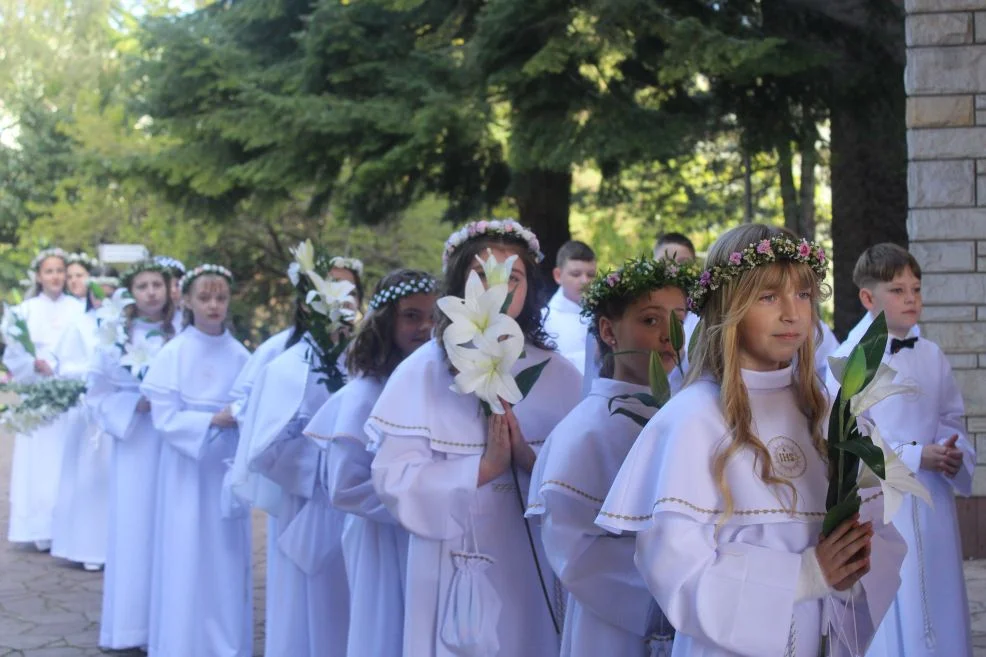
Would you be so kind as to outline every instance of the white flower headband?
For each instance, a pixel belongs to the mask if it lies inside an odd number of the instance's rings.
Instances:
[[[59,248],[49,248],[39,252],[31,262],[29,269],[32,272],[36,272],[40,266],[47,258],[54,257],[60,258],[67,264],[69,255],[63,250]]]
[[[177,259],[169,256],[159,255],[153,258],[154,262],[162,266],[167,268],[173,272],[177,272],[181,275],[185,275],[186,271],[185,265]]]
[[[79,264],[86,268],[89,271],[100,264],[99,260],[90,256],[87,253],[81,252],[67,254],[66,264]]]
[[[371,299],[369,303],[369,309],[376,310],[386,305],[408,296],[421,293],[432,293],[436,291],[437,287],[437,282],[432,276],[425,276],[413,280],[405,281],[386,287],[375,294]]]
[[[363,276],[364,266],[361,260],[355,258],[351,258],[339,256],[336,256],[330,259],[330,267],[345,269],[354,272],[360,279]]]
[[[536,262],[540,263],[544,257],[540,250],[540,244],[535,233],[518,222],[512,219],[502,220],[483,220],[470,223],[450,235],[445,244],[443,255],[443,273],[447,271],[449,259],[456,249],[468,241],[486,235],[509,235],[514,236],[526,242],[529,252],[533,255]]]
[[[226,279],[231,285],[233,281],[232,273],[226,268],[219,265],[211,264],[203,264],[193,269],[184,275],[180,281],[180,287],[182,294],[186,293],[196,278],[205,275],[219,275]]]

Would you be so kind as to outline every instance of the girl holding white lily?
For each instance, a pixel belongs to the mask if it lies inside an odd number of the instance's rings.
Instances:
[[[83,302],[65,293],[66,253],[58,248],[41,251],[31,263],[29,274],[33,282],[33,296],[14,308],[5,307],[2,328],[6,348],[3,354],[3,362],[13,376],[14,383],[35,383],[54,377],[57,367],[55,348],[66,331],[84,312]],[[66,429],[59,419],[26,435],[17,434],[15,438],[10,484],[10,521],[7,538],[12,542],[33,542],[40,551],[51,548],[52,517],[57,498]]]
[[[540,657],[557,653],[561,618],[557,618],[561,592],[548,569],[536,527],[525,526],[524,507],[536,452],[554,426],[577,404],[580,390],[579,371],[553,350],[543,329],[539,305],[537,264],[541,257],[536,236],[515,221],[478,221],[454,233],[445,245],[442,310],[433,339],[404,360],[389,379],[365,426],[371,447],[378,450],[371,469],[374,485],[382,502],[411,536],[408,555],[404,652],[407,657],[462,655],[503,655],[513,657]],[[542,367],[540,379],[525,399],[515,376],[534,365]]]
[[[903,545],[894,527],[883,524],[879,500],[864,502],[860,514],[840,524],[825,538],[820,538],[828,488],[827,455],[823,426],[829,407],[813,368],[815,309],[826,267],[824,251],[807,241],[796,242],[768,225],[747,225],[727,231],[711,248],[705,270],[691,293],[690,308],[703,316],[686,386],[654,416],[639,436],[617,476],[596,521],[608,531],[637,531],[634,559],[656,601],[676,629],[673,657],[782,656],[817,657],[826,632],[831,655],[861,655],[896,592]]]
[[[333,507],[347,514],[342,543],[350,594],[350,619],[347,654],[380,657],[402,657],[408,535],[384,506],[374,490],[371,477],[372,452],[367,449],[368,439],[364,426],[389,377],[402,360],[431,339],[437,281],[425,272],[402,269],[390,273],[380,281],[370,302],[370,311],[362,322],[347,355],[347,370],[353,378],[319,410],[305,429],[305,434],[322,442],[327,452],[324,484]]]
[[[681,384],[680,356],[672,342],[672,322],[685,319],[686,292],[698,277],[694,265],[646,257],[628,260],[621,268],[599,275],[584,291],[582,307],[601,358],[600,374],[584,400],[553,430],[537,460],[533,476],[528,515],[542,517],[542,536],[548,560],[568,593],[561,651],[562,657],[595,657],[599,655],[646,657],[652,648],[670,648],[673,632],[657,606],[633,562],[635,538],[632,532],[616,537],[594,524],[599,508],[642,427],[666,399],[654,399],[650,381],[651,353],[657,353],[669,384],[662,396],[676,393]]]
[[[54,513],[51,552],[54,556],[83,564],[86,570],[97,571],[105,564],[108,534],[109,492],[112,438],[104,435],[87,406],[80,404],[65,414],[65,451],[62,466],[58,498]],[[116,270],[93,264],[88,282],[87,311],[66,333],[59,342],[55,352],[58,363],[58,376],[85,381],[98,348],[98,327],[97,312],[103,300],[111,296],[120,282]]]
[[[158,352],[139,390],[149,399],[152,419],[162,444],[158,474],[152,573],[149,655],[165,657],[248,657],[252,655],[250,528],[248,516],[224,518],[219,508],[226,461],[234,456],[238,435],[236,423],[229,410],[231,384],[250,354],[225,328],[232,276],[223,266],[206,264],[189,271],[180,282],[189,325]]]
[[[301,433],[314,414],[345,382],[345,372],[340,364],[357,309],[355,278],[359,263],[348,258],[346,268],[334,266],[338,261],[317,253],[310,240],[292,250],[296,260],[288,271],[298,296],[296,324],[301,330],[290,337],[286,349],[259,373],[243,413],[244,447],[238,451],[234,492],[250,495],[252,504],[262,506],[272,517],[268,558],[269,585],[264,654],[273,657],[319,657],[343,652],[349,627],[347,579],[340,547],[345,514],[329,505],[318,479],[322,467],[323,451]]]
[[[166,268],[151,261],[135,263],[122,277],[121,288],[96,311],[98,345],[90,365],[86,402],[99,428],[113,441],[109,482],[109,525],[99,645],[107,649],[126,649],[148,644],[150,611],[150,591],[156,487],[161,443],[152,423],[150,402],[141,394],[139,387],[152,357],[174,334],[173,321],[174,309],[169,296],[170,274]]]

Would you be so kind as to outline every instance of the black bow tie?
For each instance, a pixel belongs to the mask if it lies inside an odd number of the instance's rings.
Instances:
[[[893,355],[898,353],[903,349],[913,349],[918,340],[918,336],[902,340],[896,338],[892,338],[890,348],[890,354]]]

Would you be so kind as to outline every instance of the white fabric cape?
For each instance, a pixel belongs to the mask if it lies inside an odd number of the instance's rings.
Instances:
[[[149,638],[150,594],[158,470],[161,446],[160,438],[152,423],[150,413],[137,413],[136,406],[141,397],[138,380],[120,364],[120,352],[115,347],[95,350],[87,383],[86,403],[101,431],[112,439],[109,491],[108,544],[104,579],[99,647],[110,649],[124,649],[147,645]],[[137,321],[132,328],[133,340],[143,339],[150,331],[161,331],[161,325]]]
[[[385,384],[373,378],[359,377],[352,380],[326,403],[312,419],[305,431],[327,450],[325,484],[329,498],[334,507],[348,514],[342,540],[342,546],[350,592],[350,624],[347,654],[381,657],[400,657],[402,653],[408,533],[396,523],[375,492],[371,476],[372,453],[366,449],[368,439],[363,428]]]
[[[522,508],[529,484],[527,473],[519,473],[520,492],[509,472],[481,487],[477,487],[479,464],[486,442],[487,422],[475,397],[457,394],[448,389],[453,379],[441,348],[433,340],[410,355],[391,376],[365,427],[377,454],[372,465],[373,482],[381,501],[410,534],[404,648],[405,657],[444,657],[453,654],[440,637],[456,566],[452,558],[493,560],[484,573],[503,605],[494,632],[501,654],[513,657],[540,657],[558,652],[558,640],[540,584],[524,524]],[[515,410],[526,440],[537,450],[557,423],[576,404],[580,396],[580,379],[575,368],[560,355],[527,345],[526,354],[514,367],[513,373],[550,358],[537,384]],[[548,569],[536,525],[531,527],[552,605],[559,610],[563,605],[563,593]]]
[[[54,556],[81,563],[105,564],[108,536],[109,492],[112,438],[103,433],[85,402],[65,413],[65,451],[63,459],[58,499],[54,512],[51,552]],[[55,350],[59,377],[85,380],[97,346],[95,311],[84,314],[65,334]]]
[[[894,383],[916,384],[921,392],[891,397],[877,404],[867,413],[888,442],[931,494],[933,506],[908,495],[893,521],[909,547],[901,571],[901,587],[868,653],[869,657],[934,657],[940,655],[971,655],[969,612],[962,563],[960,536],[954,501],[955,494],[970,496],[976,460],[975,449],[965,429],[963,400],[946,357],[934,342],[920,338],[913,349],[904,349],[892,356],[886,352],[883,360],[898,372]],[[963,466],[955,478],[920,469],[921,451],[925,445],[944,442],[953,435],[960,436],[956,446],[964,453]],[[847,341],[836,353],[837,357],[848,356],[855,344]],[[827,381],[833,396],[840,386],[830,374]]]
[[[892,525],[883,525],[881,497],[865,490],[861,520],[873,520],[872,569],[861,581],[863,592],[846,603],[833,596],[797,601],[795,596],[803,551],[816,544],[825,512],[827,469],[812,445],[805,417],[796,408],[791,368],[771,372],[742,372],[752,409],[754,429],[771,454],[776,473],[786,476],[799,492],[793,516],[788,513],[792,501],[787,488],[765,485],[755,474],[753,452],[739,450],[726,465],[725,480],[733,496],[735,513],[723,522],[723,503],[712,473],[713,458],[730,437],[719,404],[719,385],[705,378],[683,389],[654,416],[638,437],[603,504],[597,523],[612,531],[637,531],[635,561],[662,610],[677,630],[673,657],[709,657],[782,655],[817,656],[824,621],[831,629],[831,655],[862,654],[897,590],[904,545]]]
[[[224,510],[229,515],[246,512],[243,504],[273,513],[280,503],[280,492],[277,486],[249,469],[248,462],[252,439],[255,433],[252,423],[257,407],[261,402],[257,401],[250,405],[251,394],[260,375],[270,362],[282,353],[293,329],[288,329],[273,336],[261,344],[251,356],[235,380],[230,394],[233,399],[231,410],[239,422],[240,438],[232,464],[224,481],[223,498]]]
[[[615,477],[641,429],[636,422],[622,415],[612,415],[610,409],[622,408],[649,419],[656,410],[634,399],[615,400],[617,396],[648,393],[650,388],[605,378],[594,380],[590,394],[563,419],[552,432],[539,455],[532,477],[528,515],[542,517],[542,537],[549,563],[569,593],[561,649],[561,657],[594,657],[600,655],[619,655],[627,657],[644,657],[648,655],[647,636],[660,629],[662,616],[633,562],[635,539],[633,535],[614,536],[597,526],[594,521]]]
[[[252,657],[253,632],[252,619],[251,535],[249,517],[223,518],[220,501],[226,462],[235,452],[238,430],[212,427],[212,415],[229,406],[231,385],[250,354],[228,331],[215,337],[189,325],[158,352],[140,388],[151,404],[152,420],[162,439],[155,516],[155,545],[152,574],[149,654],[158,657]]]
[[[269,590],[264,654],[270,657],[318,657],[331,654],[346,642],[348,627],[348,588],[341,548],[344,514],[330,506],[318,480],[324,454],[302,432],[312,416],[330,397],[318,374],[311,370],[312,349],[307,337],[272,360],[257,378],[247,412],[251,433],[246,466],[278,488],[278,503],[271,513],[277,518],[272,528],[277,537],[276,549],[268,553],[268,568],[278,573]]]
[[[8,539],[12,542],[46,541],[52,539],[52,521],[58,494],[66,431],[71,427],[71,419],[64,416],[26,435],[15,435],[10,478],[10,509]],[[43,294],[24,301],[15,310],[25,319],[39,359],[46,361],[57,372],[56,346],[67,329],[84,314],[84,306],[78,299],[64,294],[55,301]],[[34,358],[17,342],[11,341],[4,350],[3,361],[17,383],[31,383],[40,381],[43,377],[34,371]]]

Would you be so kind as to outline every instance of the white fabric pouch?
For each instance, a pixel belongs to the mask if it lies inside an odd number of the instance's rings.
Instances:
[[[342,549],[339,538],[342,534],[345,514],[336,511],[330,505],[321,487],[316,486],[313,495],[278,537],[278,548],[309,576],[319,572],[332,555]]]
[[[459,657],[494,657],[499,649],[497,629],[502,603],[486,572],[496,561],[475,549],[471,552],[463,551],[451,551],[452,562],[455,569],[451,579],[441,630],[441,640],[451,653]]]

